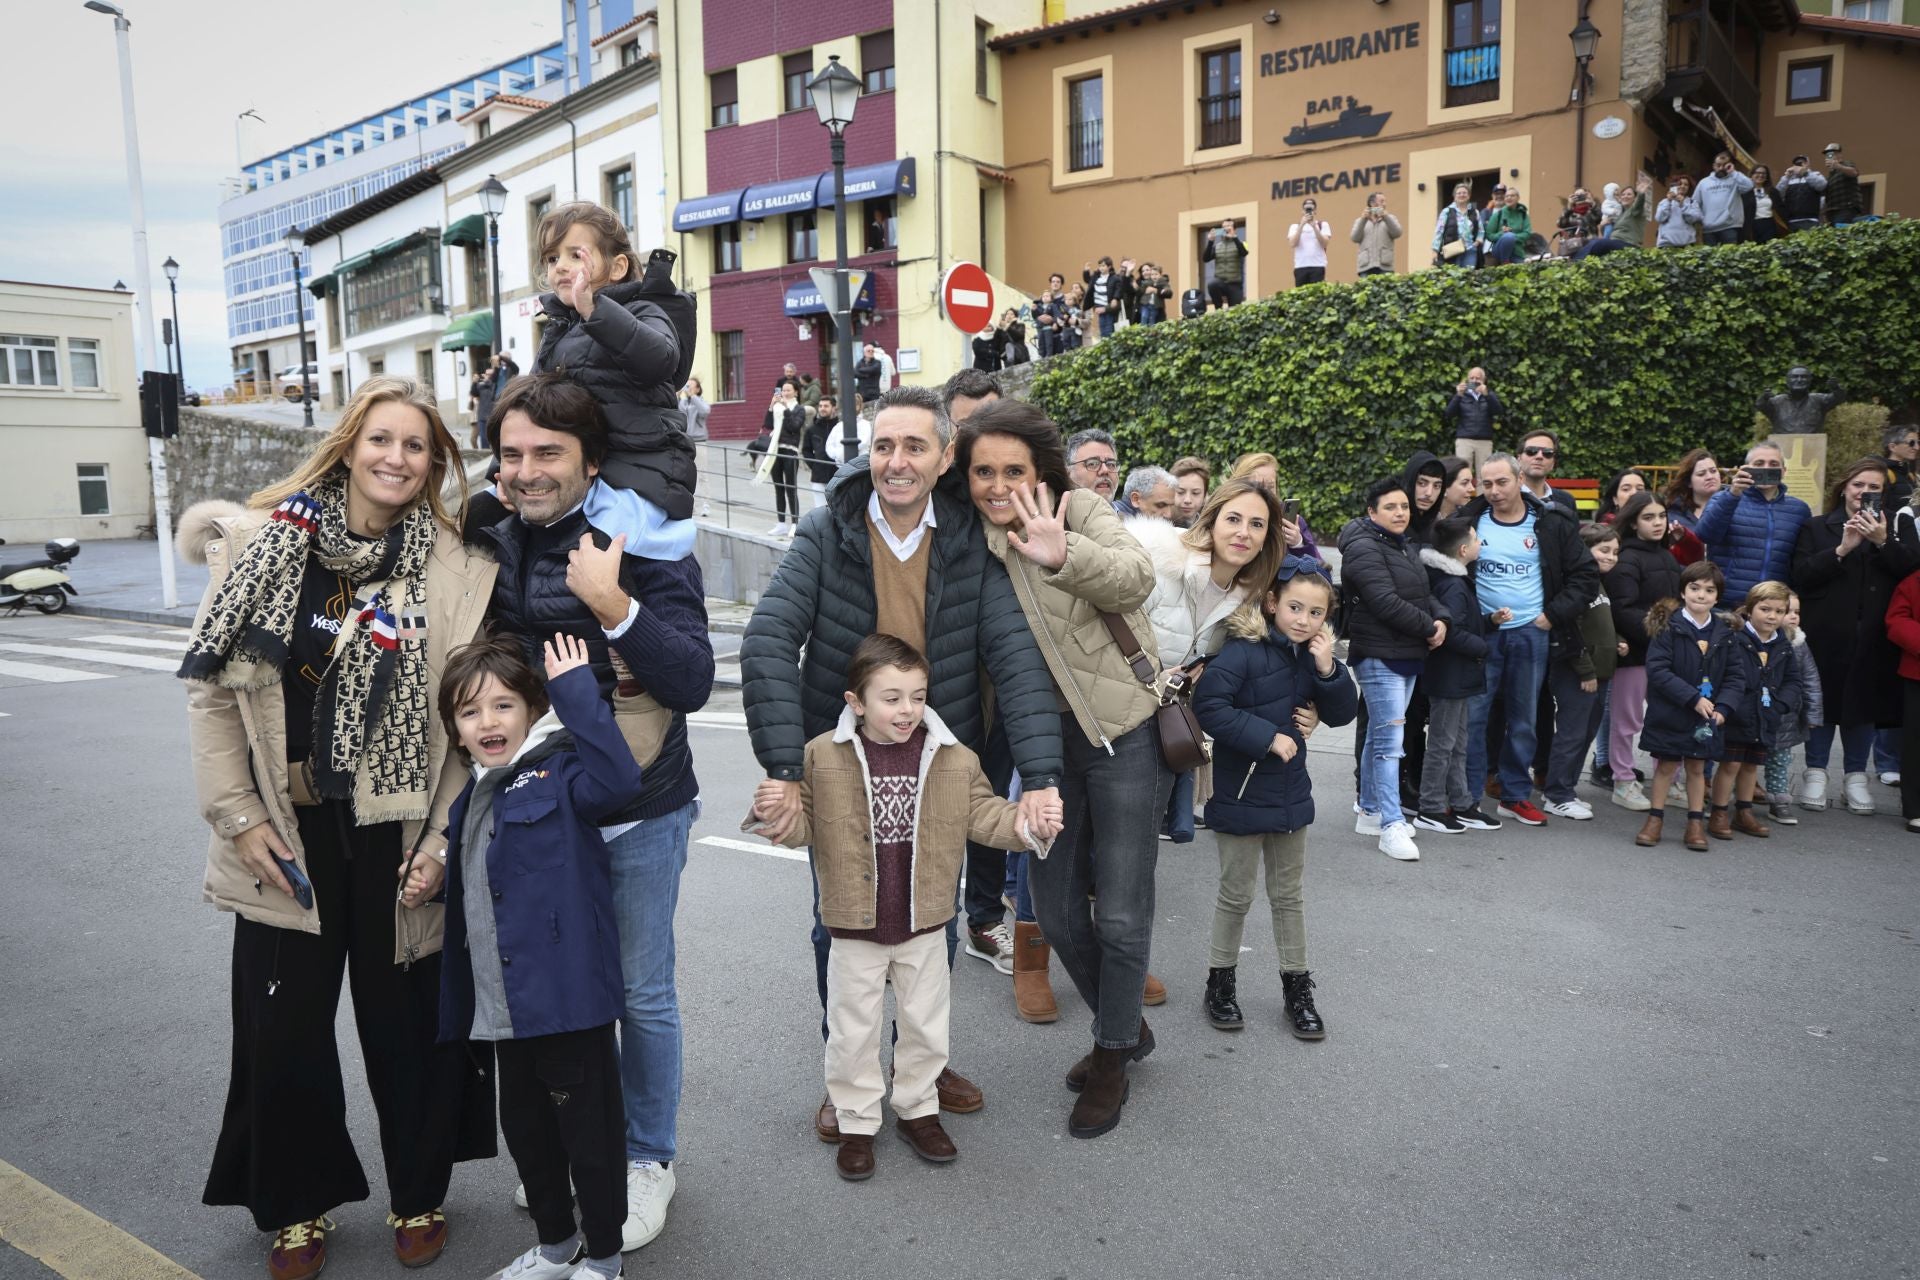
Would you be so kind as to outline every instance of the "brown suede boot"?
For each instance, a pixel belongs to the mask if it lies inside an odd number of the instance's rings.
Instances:
[[[1735,831],[1752,837],[1765,838],[1770,837],[1770,828],[1756,819],[1750,806],[1740,806],[1735,811],[1732,826]]]
[[[1070,1115],[1069,1133],[1076,1138],[1092,1138],[1103,1134],[1115,1127],[1130,1089],[1125,1067],[1134,1054],[1132,1049],[1109,1049],[1096,1045],[1091,1053],[1088,1076]]]
[[[1683,842],[1686,848],[1693,851],[1706,851],[1708,848],[1706,823],[1700,818],[1690,816],[1687,820],[1683,836]]]
[[[1732,827],[1730,811],[1725,807],[1715,806],[1711,812],[1707,826],[1707,835],[1715,839],[1732,840]]]
[[[1045,1024],[1057,1021],[1059,1014],[1049,975],[1051,949],[1036,923],[1016,921],[1014,926],[1013,987],[1018,1017],[1030,1023]]]
[[[1653,847],[1658,845],[1663,836],[1664,814],[1649,813],[1635,839],[1635,845],[1642,847]]]
[[[1065,1082],[1070,1091],[1078,1093],[1084,1088],[1095,1056],[1090,1052],[1078,1061],[1066,1074]],[[1150,1055],[1156,1046],[1155,1037],[1143,1016],[1140,1026],[1140,1041],[1132,1052],[1132,1061],[1139,1061]]]

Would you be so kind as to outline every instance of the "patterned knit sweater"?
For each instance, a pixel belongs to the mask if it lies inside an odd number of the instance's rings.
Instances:
[[[866,761],[871,793],[871,823],[877,867],[875,927],[867,930],[830,929],[831,937],[897,945],[916,936],[911,926],[912,863],[918,803],[919,767],[927,733],[923,724],[904,743],[877,743],[861,733],[854,738]]]

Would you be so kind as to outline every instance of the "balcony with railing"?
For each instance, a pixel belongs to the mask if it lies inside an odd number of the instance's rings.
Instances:
[[[1743,64],[1758,57],[1741,54],[1732,26],[1724,25],[1704,1],[1674,4],[1668,18],[1668,87],[1691,94],[1696,92],[1714,106],[1749,146],[1757,140],[1760,94],[1755,75]],[[1741,12],[1737,5],[1727,11],[1737,23]],[[1748,39],[1758,40],[1757,24]]]
[[[1200,149],[1236,146],[1241,142],[1241,94],[1237,91],[1225,94],[1203,96],[1199,99],[1200,117]]]
[[[1445,55],[1445,107],[1455,107],[1494,101],[1500,97],[1500,43],[1496,40],[1491,43],[1448,49]]]
[[[1102,168],[1104,160],[1103,118],[1096,118],[1071,121],[1068,131],[1068,172],[1075,172]]]

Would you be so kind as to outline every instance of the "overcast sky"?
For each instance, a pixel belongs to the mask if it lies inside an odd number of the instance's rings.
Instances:
[[[222,178],[236,174],[235,118],[251,107],[266,123],[248,122],[247,159],[251,160],[560,38],[561,0],[333,0],[322,6],[204,0],[121,0],[132,23],[131,43],[153,283],[166,316],[166,282],[159,265],[170,255],[180,263],[179,301],[189,383],[224,386],[231,378],[216,213]],[[119,84],[112,20],[74,0],[13,0],[10,9],[5,87],[12,122],[0,151],[0,278],[101,287],[134,280]]]

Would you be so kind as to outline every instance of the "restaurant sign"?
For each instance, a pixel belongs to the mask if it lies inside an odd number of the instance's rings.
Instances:
[[[1260,73],[1261,77],[1281,75],[1380,54],[1419,48],[1420,22],[1412,22],[1347,36],[1336,37],[1260,55]]]

